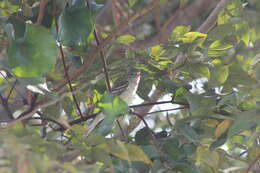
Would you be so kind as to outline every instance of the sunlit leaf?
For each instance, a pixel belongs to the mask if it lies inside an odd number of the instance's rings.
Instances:
[[[219,41],[221,40],[217,40],[215,41],[210,45],[209,49],[212,50],[225,50],[233,47],[233,45],[223,42]]]
[[[191,28],[188,26],[177,26],[172,32],[169,40],[172,41],[176,41],[182,36],[186,33],[190,31]]]
[[[117,41],[124,44],[129,44],[135,41],[135,37],[133,35],[127,34],[125,35],[123,35],[117,38]]]
[[[153,46],[150,51],[150,56],[156,57],[162,55],[164,52],[164,50],[162,46],[158,45],[154,46]]]
[[[184,42],[182,43],[191,43],[195,41],[195,40],[199,40],[200,44],[206,39],[207,35],[207,34],[196,32],[189,32],[185,34],[184,33],[183,38],[182,36],[179,40]]]

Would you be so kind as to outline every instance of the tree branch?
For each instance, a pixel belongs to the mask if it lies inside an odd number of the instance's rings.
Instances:
[[[216,21],[217,18],[219,13],[222,9],[226,7],[226,5],[232,0],[221,0],[217,5],[210,15],[208,17],[204,22],[197,30],[197,32],[200,32],[205,33],[209,32],[210,29],[215,25]]]
[[[38,17],[36,23],[37,25],[41,25],[42,21],[44,17],[45,13],[46,2],[45,1],[47,0],[40,0],[40,4]]]

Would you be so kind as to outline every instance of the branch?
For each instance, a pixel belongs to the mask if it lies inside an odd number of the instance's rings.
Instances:
[[[184,106],[186,107],[180,107],[171,109],[163,110],[156,111],[147,113],[147,115],[152,114],[164,112],[172,111],[177,110],[186,109],[189,107]]]
[[[141,119],[135,116],[134,116],[132,117],[131,117],[130,121],[129,126],[124,127],[124,131],[128,133],[128,134],[138,126],[141,120],[139,120]],[[147,114],[151,109],[154,105],[146,105],[148,106],[141,107],[137,107],[134,111],[134,112],[143,117],[147,115]],[[160,90],[156,89],[150,98],[151,101],[154,102],[155,102],[164,95],[164,92]],[[147,104],[149,103],[145,101],[145,102],[141,103],[143,104]]]
[[[103,51],[101,49],[100,53],[101,61],[102,59],[103,68],[105,76],[107,89],[109,93],[110,93],[112,89],[111,88],[109,77],[108,73],[108,69],[107,64]],[[100,44],[100,42],[97,31],[98,30],[94,29],[94,34],[97,45],[98,47]]]
[[[257,161],[260,160],[260,154],[257,155],[257,156],[253,161],[248,167],[246,173],[249,173],[249,171],[252,171],[254,167],[257,167]],[[257,169],[255,170],[260,170],[258,169]],[[258,165],[258,167],[259,167],[259,166]]]
[[[44,15],[45,11],[46,4],[45,0],[40,0],[40,4],[38,17],[36,23],[37,25],[41,25],[43,19],[45,14]]]
[[[143,103],[141,104],[128,106],[131,108],[141,107],[146,106],[152,106],[157,105],[170,103],[175,104],[183,105],[188,106],[188,103],[182,102],[174,101],[170,100],[172,101],[167,101],[153,102]]]
[[[210,29],[215,25],[216,21],[217,18],[219,13],[222,9],[226,7],[226,5],[232,0],[221,0],[216,7],[208,17],[205,21],[197,30],[197,32],[200,32],[205,33],[209,32]]]
[[[60,43],[59,47],[61,55],[62,62],[64,69],[65,75],[69,86],[70,92],[73,98],[74,103],[75,103],[77,110],[81,118],[82,116],[83,118],[83,115],[80,109],[80,107],[77,101],[75,94],[74,95],[73,90],[70,78],[66,67],[67,67],[66,64],[65,58],[61,43]]]

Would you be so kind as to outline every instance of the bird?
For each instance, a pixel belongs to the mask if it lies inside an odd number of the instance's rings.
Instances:
[[[141,75],[140,71],[138,71],[134,69],[132,69],[125,73],[122,77],[115,81],[115,82],[111,90],[111,94],[114,96],[118,96],[129,105],[133,103],[136,97],[136,93],[140,82]],[[89,135],[95,128],[105,117],[105,115],[101,112],[92,122],[87,128],[86,135],[86,136],[90,136]]]

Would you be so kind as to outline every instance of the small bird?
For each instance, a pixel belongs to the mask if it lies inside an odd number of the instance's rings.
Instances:
[[[132,104],[135,99],[137,89],[140,81],[141,75],[142,74],[138,71],[136,70],[132,70],[128,72],[126,72],[126,73],[123,77],[117,80],[114,84],[111,91],[111,94],[115,96],[118,96],[128,104]],[[93,121],[88,127],[86,134],[88,136],[95,128],[105,117],[106,116],[102,113],[100,113]]]
[[[111,93],[113,95],[118,96],[125,101],[128,105],[130,104],[134,101],[136,92],[138,87],[138,85],[140,81],[141,74],[139,71],[135,70],[132,70],[129,72],[125,74],[127,75],[123,76],[125,78],[121,78],[117,80],[113,86]]]

